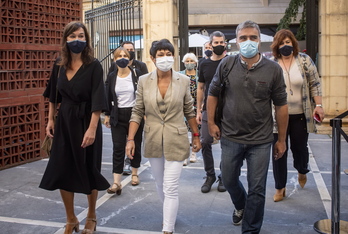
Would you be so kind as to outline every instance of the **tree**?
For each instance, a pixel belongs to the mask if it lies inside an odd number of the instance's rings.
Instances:
[[[297,31],[297,32],[296,36],[297,40],[301,40],[305,39],[306,33],[306,0],[290,0],[289,7],[287,8],[283,17],[280,21],[279,26],[278,24],[277,31],[281,29],[289,29],[289,25],[294,21],[296,20],[299,10],[300,7],[303,7],[302,15],[300,21],[300,25]]]

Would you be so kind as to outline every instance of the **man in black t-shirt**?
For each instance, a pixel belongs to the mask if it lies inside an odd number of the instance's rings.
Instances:
[[[197,69],[199,71],[200,66],[203,61],[211,57],[213,52],[212,53],[212,48],[210,42],[211,41],[206,41],[208,42],[204,43],[204,53],[203,57],[198,60],[198,64]]]
[[[213,49],[213,53],[211,57],[205,60],[200,64],[199,73],[198,85],[197,92],[197,115],[196,119],[198,124],[201,124],[201,134],[202,154],[204,162],[204,168],[206,172],[206,180],[201,188],[201,193],[206,193],[210,191],[212,185],[216,180],[214,165],[214,158],[212,152],[212,144],[214,140],[209,134],[207,122],[206,101],[208,94],[209,86],[212,80],[216,70],[220,62],[225,56],[226,43],[225,42],[225,37],[223,33],[219,31],[214,31],[210,36],[210,43]],[[226,190],[221,180],[221,173],[218,177],[219,184],[218,185],[218,191],[225,192]],[[202,105],[203,98],[205,103]]]

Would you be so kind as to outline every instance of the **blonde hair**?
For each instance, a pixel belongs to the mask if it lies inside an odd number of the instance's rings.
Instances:
[[[130,55],[128,51],[123,47],[121,47],[117,48],[114,52],[114,60],[116,60],[121,52],[122,51],[124,51],[126,55],[128,58],[129,60],[130,56]]]

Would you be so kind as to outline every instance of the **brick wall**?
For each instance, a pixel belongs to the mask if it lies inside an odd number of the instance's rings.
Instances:
[[[0,2],[0,119],[0,170],[46,157],[40,146],[45,134],[45,126],[47,121],[48,103],[42,96],[54,62],[59,54],[63,29],[68,22],[82,19],[82,0],[72,0],[68,1],[54,0],[8,0]]]

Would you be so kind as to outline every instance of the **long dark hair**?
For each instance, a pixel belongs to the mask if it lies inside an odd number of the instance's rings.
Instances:
[[[70,68],[72,59],[70,50],[67,46],[67,37],[72,33],[81,28],[85,31],[84,32],[86,40],[86,46],[82,52],[81,57],[83,64],[87,64],[91,63],[94,59],[93,54],[93,49],[91,46],[90,41],[90,37],[86,27],[82,22],[74,21],[73,21],[66,25],[64,29],[62,41],[61,58],[60,62],[57,64],[68,68]]]

